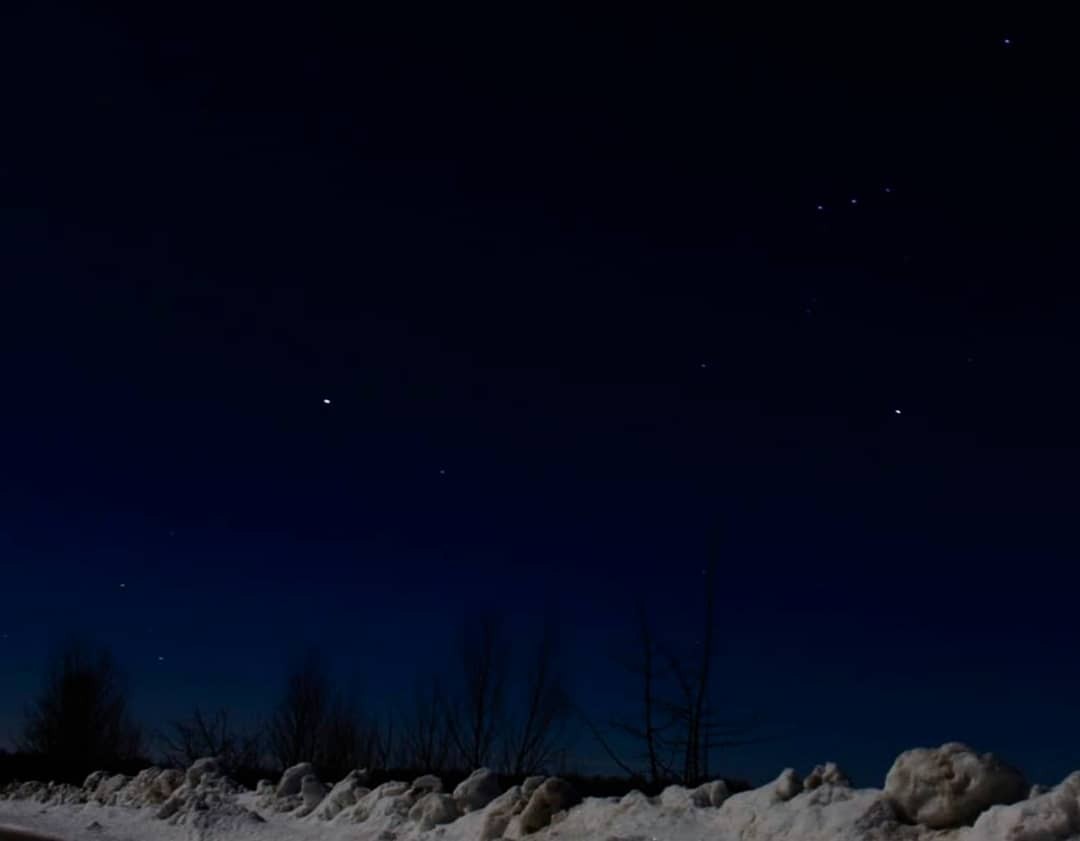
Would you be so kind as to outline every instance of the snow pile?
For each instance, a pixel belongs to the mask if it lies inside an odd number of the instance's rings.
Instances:
[[[153,806],[162,804],[171,797],[183,783],[185,778],[183,773],[174,769],[163,769],[152,767],[139,772],[131,781],[116,793],[116,804],[131,807]]]
[[[16,801],[27,800],[48,805],[64,805],[83,804],[87,802],[88,798],[86,793],[82,788],[66,784],[33,782],[19,783],[15,782],[0,789],[0,799],[6,799]]]
[[[412,785],[402,782],[387,782],[364,794],[360,795],[354,805],[343,810],[332,820],[337,824],[364,824],[365,834],[385,836],[389,833],[395,836],[410,828],[408,824],[424,825],[428,828],[448,822],[457,817],[458,813],[452,799],[441,794],[442,782],[434,777],[420,778]]]
[[[462,814],[482,809],[501,794],[498,778],[489,768],[479,768],[473,772],[453,790],[453,798]]]
[[[173,825],[191,825],[200,835],[210,831],[220,832],[263,821],[263,817],[237,803],[237,794],[242,790],[236,783],[222,774],[217,760],[213,758],[198,759],[188,770],[183,781],[168,797],[156,812],[156,817]],[[145,801],[142,805],[151,806],[153,802]]]
[[[120,791],[127,785],[131,778],[121,774],[109,776],[102,776],[90,796],[91,800],[102,805],[116,805]]]
[[[851,787],[851,783],[847,776],[838,767],[835,762],[828,762],[823,765],[816,766],[802,783],[805,790],[812,790],[824,784]]]
[[[270,812],[297,812],[303,809],[306,803],[303,794],[305,780],[310,779],[308,786],[309,795],[314,794],[315,786],[319,781],[310,762],[301,762],[285,770],[277,786],[267,781],[260,781],[257,795],[256,805],[259,810]]]
[[[371,790],[365,786],[368,778],[367,772],[363,770],[354,770],[332,788],[317,806],[313,812],[313,818],[322,821],[330,821],[347,808],[351,807],[364,795]]]
[[[520,815],[512,819],[505,836],[509,838],[519,838],[536,832],[551,824],[554,816],[568,809],[580,800],[569,783],[555,777],[544,780],[533,792]]]
[[[421,830],[428,830],[440,825],[451,823],[459,817],[459,812],[456,804],[452,796],[437,792],[431,792],[421,796],[409,811],[408,818],[416,822]]]
[[[277,784],[263,780],[256,792],[245,792],[223,774],[215,759],[201,759],[184,772],[150,768],[131,778],[96,772],[80,787],[38,783],[10,784],[0,794],[0,825],[12,814],[29,827],[49,824],[65,838],[80,839],[93,832],[101,841],[114,841],[110,827],[125,821],[124,838],[266,841],[640,841],[905,841],[1080,841],[1080,771],[1049,791],[1028,787],[1020,773],[988,754],[982,756],[957,743],[906,752],[897,758],[882,789],[856,789],[833,762],[817,766],[804,777],[787,768],[774,781],[754,790],[731,794],[722,780],[692,788],[670,786],[654,799],[636,791],[619,798],[579,798],[565,780],[537,776],[500,793],[497,775],[479,768],[449,794],[438,777],[427,775],[410,782],[387,782],[369,791],[366,772],[356,770],[332,786],[324,786],[306,762],[288,769]]]
[[[282,798],[295,796],[300,794],[304,778],[315,774],[311,762],[301,762],[285,770],[275,790],[275,797]]]
[[[693,805],[700,808],[715,807],[721,806],[730,795],[727,784],[724,780],[716,780],[702,785],[692,791],[690,796]]]
[[[1011,805],[991,807],[977,819],[967,841],[994,841],[1001,838],[1010,841],[1063,841],[1080,838],[1080,772],[1074,772],[1058,786],[1048,792],[1037,794],[1028,800]]]
[[[994,805],[1015,803],[1026,798],[1029,787],[1020,772],[1006,765],[991,754],[978,755],[964,744],[952,742],[935,749],[919,748],[901,753],[886,776],[885,792],[902,816],[924,826],[939,829],[971,824],[982,813]]]

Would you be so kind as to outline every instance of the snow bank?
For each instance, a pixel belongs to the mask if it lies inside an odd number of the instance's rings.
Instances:
[[[882,789],[855,789],[835,763],[816,766],[803,778],[793,769],[785,769],[776,779],[760,788],[732,795],[721,780],[690,789],[674,785],[653,799],[635,791],[621,798],[579,798],[564,780],[538,777],[499,793],[498,777],[488,769],[479,769],[448,794],[439,778],[427,775],[411,782],[387,782],[369,791],[366,772],[356,770],[330,788],[315,777],[307,763],[288,769],[277,784],[263,781],[256,792],[246,792],[222,774],[215,760],[200,760],[185,772],[149,768],[132,778],[100,773],[89,776],[82,787],[39,783],[12,784],[0,791],[0,823],[49,828],[70,841],[143,838],[158,841],[466,841],[653,841],[1012,841],[1080,841],[1080,771],[1048,791],[1027,787],[1021,774],[990,755],[979,755],[957,742],[903,753],[895,762]]]
[[[334,786],[318,805],[313,814],[315,819],[323,821],[333,820],[339,814],[347,808],[354,805],[361,797],[371,791],[365,785],[368,776],[365,770],[354,770]]]
[[[473,772],[453,790],[453,797],[459,810],[463,814],[483,808],[500,795],[501,790],[497,775],[488,768],[479,768]]]
[[[1015,803],[1026,798],[1029,788],[1020,772],[1006,765],[991,754],[978,755],[964,744],[952,742],[933,749],[919,748],[902,753],[895,761],[886,778],[885,792],[903,817],[925,826],[938,829],[956,827],[974,822],[979,815],[994,805]]]

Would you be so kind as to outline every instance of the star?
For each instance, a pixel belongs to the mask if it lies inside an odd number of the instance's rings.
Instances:
[[[888,194],[890,194],[893,192],[893,188],[889,186],[885,186],[887,187],[884,187],[884,192]]]
[[[440,475],[446,475],[446,470],[444,469],[440,469],[439,472]]]
[[[707,369],[709,365],[705,362],[703,362],[698,366],[702,369]]]
[[[853,205],[857,205],[858,201],[857,198],[851,198],[850,200],[850,204]]]
[[[1012,39],[1008,37],[1004,37],[1002,42],[1004,46],[1008,47],[1012,45]]]
[[[165,659],[164,656],[160,655],[157,656],[157,661],[160,662],[164,662]]]
[[[816,206],[816,210],[820,212],[824,210],[824,205],[820,204],[819,204],[817,205]]]

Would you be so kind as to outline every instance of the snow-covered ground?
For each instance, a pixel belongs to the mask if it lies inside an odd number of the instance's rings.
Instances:
[[[0,840],[22,828],[69,841],[402,841],[533,841],[883,841],[888,838],[909,841],[1080,841],[1080,771],[1049,791],[1029,790],[1021,774],[988,754],[981,755],[952,742],[939,748],[908,751],[897,758],[882,789],[853,789],[835,764],[820,765],[803,778],[789,768],[766,786],[729,796],[721,781],[690,790],[672,786],[654,799],[635,791],[621,798],[577,798],[567,784],[555,778],[530,778],[523,785],[500,791],[496,776],[481,768],[452,792],[443,792],[441,781],[432,776],[367,789],[363,771],[354,772],[331,787],[322,785],[306,764],[289,769],[278,783],[262,782],[256,792],[243,790],[219,773],[215,760],[201,760],[185,772],[149,769],[132,778],[95,773],[80,787],[33,783],[7,787],[0,796]]]

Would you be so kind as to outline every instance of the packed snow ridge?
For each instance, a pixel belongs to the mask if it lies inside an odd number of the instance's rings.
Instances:
[[[80,787],[32,782],[12,785],[0,792],[0,824],[46,829],[69,838],[184,838],[321,839],[370,841],[495,841],[600,839],[604,841],[871,841],[1053,841],[1080,840],[1080,771],[1048,791],[1028,787],[1022,774],[990,754],[979,754],[959,742],[907,751],[896,759],[881,789],[856,789],[833,762],[816,767],[804,778],[790,768],[761,788],[731,795],[721,780],[690,789],[672,785],[654,799],[635,791],[621,798],[579,798],[567,782],[555,777],[534,777],[503,791],[495,773],[481,767],[449,793],[433,774],[407,782],[389,782],[370,789],[365,771],[355,770],[332,786],[323,785],[307,762],[288,769],[277,783],[265,780],[251,793],[223,775],[215,758],[200,759],[185,772],[150,768],[132,778],[95,772]]]

